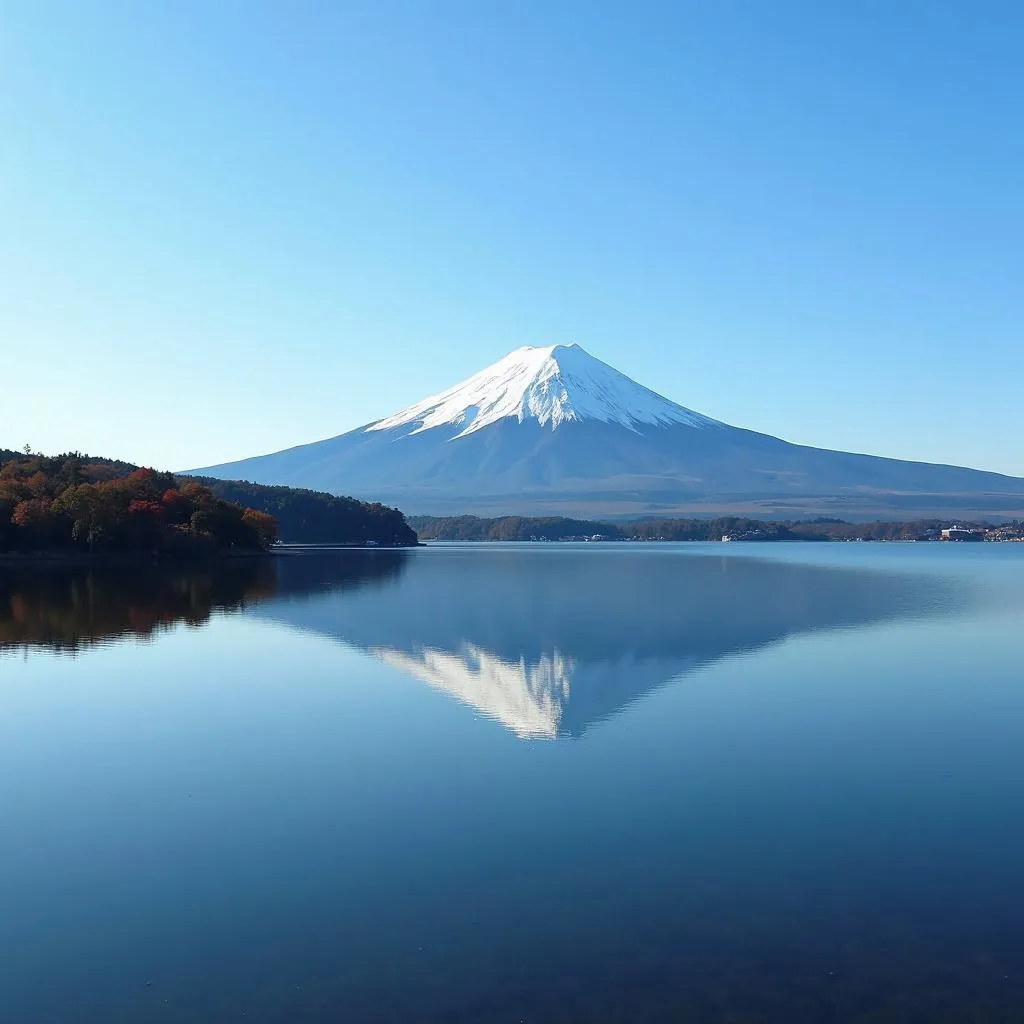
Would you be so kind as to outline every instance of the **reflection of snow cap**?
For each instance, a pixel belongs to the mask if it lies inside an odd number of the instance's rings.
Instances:
[[[473,645],[467,644],[459,655],[424,648],[418,658],[388,649],[376,649],[372,652],[387,664],[399,668],[481,711],[486,716],[501,722],[521,737],[555,737],[569,692],[574,663],[556,651],[530,666],[523,659],[516,663],[504,661]]]
[[[412,654],[377,646],[370,651],[383,662],[425,682],[500,723],[522,738],[554,738],[560,735],[579,735],[585,725],[601,720],[631,701],[621,701],[621,679],[630,678],[638,687],[635,698],[697,665],[696,659],[638,658],[630,652],[617,661],[582,663],[556,650],[532,662],[505,660],[473,644],[465,643],[457,654],[424,647]],[[609,692],[617,696],[610,703],[604,699]]]

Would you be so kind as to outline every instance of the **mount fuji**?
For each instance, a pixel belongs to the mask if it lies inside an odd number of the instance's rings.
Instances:
[[[190,471],[197,475],[308,488],[398,504],[408,513],[439,514],[458,512],[626,516],[640,514],[727,513],[799,515],[1013,515],[1024,513],[1024,480],[990,472],[812,448],[721,422],[670,401],[572,344],[521,348],[446,391],[336,437],[267,455]]]

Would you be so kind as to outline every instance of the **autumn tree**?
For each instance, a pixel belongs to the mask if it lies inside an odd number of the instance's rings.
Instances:
[[[21,501],[14,507],[11,520],[14,525],[23,528],[47,526],[52,520],[51,502],[43,497]]]
[[[109,497],[102,486],[93,484],[82,484],[67,488],[52,505],[55,514],[63,515],[72,520],[72,538],[86,542],[92,551],[95,544],[114,524],[114,516]]]
[[[35,473],[25,481],[25,485],[32,494],[37,497],[45,497],[50,493],[52,485],[50,479],[45,473],[40,470]]]
[[[100,459],[75,451],[53,456],[0,449],[0,551],[52,548],[199,554],[217,549],[257,550],[271,546],[281,533],[293,540],[339,542],[415,543],[415,536],[398,510],[327,494],[239,482],[186,478],[113,460]]]
[[[278,540],[279,526],[277,519],[273,516],[247,507],[242,516],[242,523],[251,528],[255,533],[262,547],[270,547]]]
[[[172,524],[188,524],[193,511],[193,504],[183,493],[176,488],[167,488],[161,496],[161,503],[164,509],[166,520]]]

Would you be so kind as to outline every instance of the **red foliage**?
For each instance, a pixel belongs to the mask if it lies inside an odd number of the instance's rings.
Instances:
[[[179,485],[172,474],[120,464],[93,463],[77,454],[50,458],[40,456],[16,457],[0,464],[0,519],[0,550],[33,549],[41,543],[55,547],[86,546],[93,552],[126,550],[169,551],[202,544],[213,550],[223,548],[257,549],[273,543],[278,528],[274,518],[253,512],[246,519],[244,507],[217,498],[210,490],[192,479]]]
[[[165,513],[165,508],[161,503],[142,499],[133,499],[128,506],[127,510],[128,516],[144,516],[156,519],[162,519]]]
[[[51,502],[47,499],[32,499],[19,502],[15,507],[12,514],[11,520],[14,525],[20,527],[27,527],[46,524],[51,518]]]

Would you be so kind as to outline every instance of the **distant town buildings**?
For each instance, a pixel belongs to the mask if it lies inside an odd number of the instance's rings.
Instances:
[[[966,541],[971,542],[984,540],[985,536],[983,532],[964,527],[955,525],[941,530],[940,536],[942,541],[956,541],[961,542]]]

